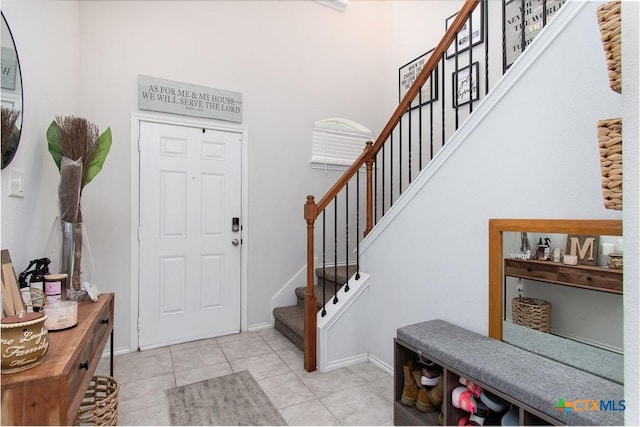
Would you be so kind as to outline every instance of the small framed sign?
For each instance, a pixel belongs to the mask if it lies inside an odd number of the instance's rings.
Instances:
[[[599,235],[570,235],[567,236],[567,240],[565,254],[576,256],[578,264],[587,265],[597,265],[599,246]]]
[[[399,101],[402,100],[419,75],[434,49],[431,50],[399,68]],[[412,109],[417,107],[438,100],[438,67],[436,67],[429,78],[422,87],[420,93],[412,103],[411,106]]]
[[[453,108],[455,108],[468,103],[479,99],[478,81],[479,77],[479,63],[475,62],[470,66],[465,67],[456,72],[452,72],[452,90],[453,88],[452,100]]]

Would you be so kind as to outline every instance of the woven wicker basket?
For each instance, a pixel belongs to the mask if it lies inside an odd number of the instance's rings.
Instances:
[[[621,94],[621,1],[615,0],[602,5],[597,8],[597,17],[606,58],[610,85],[611,89]]]
[[[83,425],[104,426],[116,426],[118,422],[118,410],[119,384],[114,378],[107,376],[94,376],[91,380],[74,422],[75,426]]]
[[[622,118],[612,118],[614,119],[600,120],[598,123],[598,139],[599,143],[602,186],[602,195],[605,208],[616,210],[622,210]]]
[[[549,333],[551,328],[550,322],[551,314],[551,303],[544,300],[525,297],[512,298],[512,317],[513,323],[547,333]]]

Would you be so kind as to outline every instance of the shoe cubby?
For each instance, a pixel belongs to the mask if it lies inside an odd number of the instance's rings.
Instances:
[[[402,403],[402,396],[404,385],[404,366],[410,362],[416,364],[420,361],[427,362],[426,358],[421,359],[419,352],[407,345],[396,341],[394,363],[394,425],[439,425],[440,408],[445,405],[446,397],[446,393],[443,393],[443,401],[440,407],[434,411],[430,412],[423,412],[418,410],[416,404],[408,406]],[[444,372],[442,372],[440,381],[445,381]],[[443,389],[446,390],[446,383]]]
[[[396,338],[394,342],[395,351],[394,364],[394,425],[459,425],[461,418],[470,417],[471,413],[457,406],[465,406],[460,404],[455,405],[452,396],[456,388],[465,386],[460,381],[460,376],[474,384],[482,390],[488,392],[490,396],[504,404],[509,405],[507,409],[500,411],[489,411],[489,415],[483,419],[470,419],[477,425],[501,425],[502,417],[511,410],[510,418],[514,425],[561,425],[562,423],[544,414],[477,380],[449,366],[445,363]],[[405,383],[404,372],[404,366],[410,362],[416,363],[421,360],[425,362],[432,361],[442,368],[441,379],[443,390],[443,399],[440,409],[433,412],[424,413],[418,410],[415,405],[409,406],[402,403],[402,396]],[[476,396],[469,390],[474,396],[474,402],[481,401],[481,398]],[[441,412],[443,417],[438,419]],[[480,416],[476,413],[476,417]]]

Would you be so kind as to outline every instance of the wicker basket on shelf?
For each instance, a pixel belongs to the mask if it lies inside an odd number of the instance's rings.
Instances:
[[[598,136],[600,155],[602,193],[605,209],[622,210],[622,118],[612,118],[614,119],[600,120],[598,123]]]
[[[615,0],[610,2],[603,4],[597,8],[597,17],[606,58],[610,87],[616,92],[621,93],[621,1]]]
[[[517,297],[512,299],[512,317],[513,323],[543,332],[549,333],[551,329],[551,303],[545,300],[526,297]]]
[[[102,426],[116,426],[118,423],[118,412],[119,384],[114,378],[107,376],[94,376],[91,381],[80,406],[78,413],[74,422],[75,426],[83,425]]]

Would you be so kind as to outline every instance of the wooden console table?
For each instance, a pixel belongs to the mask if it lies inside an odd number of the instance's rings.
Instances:
[[[67,330],[49,332],[50,346],[42,364],[29,370],[12,374],[2,374],[1,383],[2,408],[1,421],[2,425],[72,425],[90,381],[97,367],[107,340],[111,333],[111,363],[113,363],[113,343],[114,293],[100,295],[98,302],[84,301],[78,304],[78,325]]]
[[[581,265],[567,265],[560,263],[548,261],[525,260],[513,259],[504,259],[504,275],[558,284],[566,286],[576,287],[598,291],[620,294],[623,294],[623,277],[622,270],[617,270],[593,266]]]

